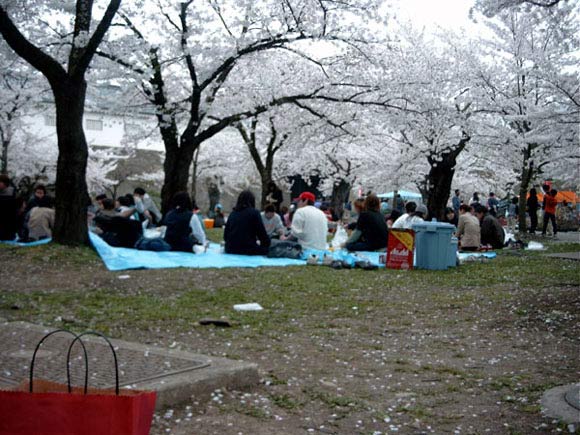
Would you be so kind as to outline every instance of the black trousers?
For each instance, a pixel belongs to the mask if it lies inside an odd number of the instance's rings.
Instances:
[[[553,214],[544,212],[543,223],[543,227],[542,234],[545,235],[548,226],[548,222],[551,221],[552,222],[553,230],[554,235],[558,234],[557,233],[556,216]]]

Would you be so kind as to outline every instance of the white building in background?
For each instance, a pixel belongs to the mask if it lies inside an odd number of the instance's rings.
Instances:
[[[157,120],[153,113],[147,113],[146,111],[126,110],[122,112],[118,110],[106,110],[106,100],[91,95],[87,97],[83,124],[86,140],[90,147],[102,147],[121,148],[130,147],[142,150],[164,152],[164,147],[158,129]],[[52,102],[44,101],[39,110],[25,118],[25,122],[36,135],[43,138],[52,138],[56,146],[57,141],[56,134],[56,113]],[[113,87],[98,87],[98,91],[105,93],[110,98],[117,89]]]
[[[152,188],[160,188],[160,175],[164,150],[164,146],[159,133],[157,119],[152,111],[120,104],[125,98],[118,87],[107,86],[88,89],[83,122],[83,127],[89,150],[89,159],[87,171],[87,181],[91,190],[99,192],[123,184],[122,190],[129,189],[132,184],[139,184],[140,176]],[[58,152],[55,106],[52,100],[44,99],[29,108],[27,112],[21,119],[21,126],[8,150],[8,170],[17,179],[29,178],[33,183],[39,182],[50,185],[55,181]],[[111,163],[118,160],[119,166]],[[111,101],[115,102],[113,110]]]

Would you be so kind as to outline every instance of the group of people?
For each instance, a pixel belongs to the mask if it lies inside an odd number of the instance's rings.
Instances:
[[[15,188],[11,184],[10,178],[6,175],[0,173],[0,240],[8,241],[12,241],[18,238],[21,241],[31,242],[52,237],[52,233],[55,222],[54,199],[47,194],[46,186],[42,185],[35,186],[33,193],[28,199],[17,195]]]
[[[316,201],[315,194],[305,191],[288,207],[282,206],[282,193],[273,182],[269,184],[267,195],[268,203],[261,212],[256,209],[256,199],[249,189],[241,192],[231,213],[226,220],[221,204],[217,204],[210,214],[215,227],[224,227],[224,249],[226,253],[250,255],[266,255],[272,245],[282,242],[299,244],[303,249],[326,250],[329,232],[341,225],[331,208]],[[96,197],[95,204],[89,207],[89,227],[111,245],[131,247],[140,239],[144,228],[163,226],[162,238],[164,243],[158,250],[193,252],[195,246],[208,247],[204,221],[195,203],[187,192],[179,192],[174,195],[170,210],[163,216],[156,204],[143,188],[138,187],[131,193],[112,199],[103,194]],[[348,239],[340,246],[352,251],[369,251],[383,249],[387,246],[389,230],[412,229],[414,225],[428,219],[428,210],[424,205],[396,198],[387,216],[385,204],[375,195],[369,192],[366,197],[355,200],[351,206],[353,221],[344,227],[349,231]],[[8,177],[0,174],[0,240],[14,240],[18,234],[20,240],[33,241],[51,237],[54,226],[54,202],[43,185],[36,186],[33,195],[25,201],[17,197]],[[497,217],[500,203],[491,191],[485,206],[481,203],[479,195],[476,191],[468,202],[462,201],[460,190],[455,190],[450,207],[446,208],[445,221],[456,226],[461,250],[472,251],[487,247],[500,250],[504,245],[505,231]],[[544,185],[545,196],[541,205],[538,199],[536,190],[532,188],[526,203],[531,225],[530,232],[534,233],[538,227],[537,211],[542,207],[544,214],[542,234],[546,234],[548,223],[552,223],[554,235],[557,233],[556,214],[556,190]],[[515,230],[518,213],[518,200],[514,197],[507,208],[508,226],[510,221]]]

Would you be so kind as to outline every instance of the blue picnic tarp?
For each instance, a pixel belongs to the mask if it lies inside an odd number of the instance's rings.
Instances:
[[[200,254],[181,252],[161,252],[145,251],[134,249],[113,247],[109,245],[96,234],[90,233],[90,240],[108,269],[114,271],[133,269],[141,269],[174,268],[178,267],[207,268],[250,267],[304,265],[306,261],[283,258],[269,258],[262,256],[250,256],[227,254],[221,253],[219,244],[211,243],[207,252]]]
[[[11,241],[1,241],[1,243],[14,246],[29,247],[41,245],[46,244],[51,242],[53,240],[50,238],[45,238],[47,239],[42,239],[37,241],[31,242],[25,242],[27,243],[16,241],[17,240]]]
[[[200,254],[181,252],[163,252],[145,251],[134,249],[113,247],[107,244],[104,240],[94,233],[89,233],[91,243],[109,270],[114,271],[133,269],[151,269],[184,267],[197,268],[226,268],[235,267],[244,268],[267,267],[279,267],[297,265],[305,265],[308,257],[312,255],[318,256],[320,264],[324,255],[331,255],[334,259],[346,262],[352,266],[357,261],[367,261],[384,268],[384,264],[379,264],[379,256],[385,252],[361,252],[351,253],[344,250],[331,251],[305,250],[304,259],[270,258],[263,256],[250,256],[221,253],[219,244],[211,243],[207,252]],[[494,251],[483,253],[458,253],[458,258],[479,257],[493,258],[497,255]],[[52,239],[45,239],[36,242],[26,243],[11,241],[2,243],[18,246],[34,246],[49,243]]]

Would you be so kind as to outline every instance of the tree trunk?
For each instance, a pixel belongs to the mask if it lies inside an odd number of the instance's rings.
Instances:
[[[191,197],[193,201],[196,201],[197,189],[198,168],[199,154],[200,148],[198,147],[195,151],[192,164],[191,181]]]
[[[429,218],[436,218],[439,222],[445,219],[445,209],[450,195],[451,187],[454,175],[456,162],[456,155],[453,153],[449,153],[438,156],[443,160],[436,162],[432,162],[429,158],[430,170],[427,176],[427,186],[426,205],[429,211]]]
[[[526,211],[527,198],[526,198],[530,183],[533,177],[534,169],[533,162],[529,161],[529,157],[531,154],[531,146],[528,144],[528,148],[524,154],[524,161],[522,166],[521,181],[519,191],[519,196],[518,205],[519,209],[518,214],[518,232],[523,233],[527,232]]]
[[[8,171],[8,151],[9,141],[7,140],[3,140],[2,143],[2,148],[0,166],[0,173],[7,173]]]
[[[340,181],[334,184],[331,197],[331,206],[339,219],[343,219],[342,218],[344,211],[344,205],[347,200],[352,186],[345,179],[340,179]]]
[[[263,210],[268,203],[267,198],[268,194],[269,184],[272,180],[272,172],[265,169],[265,168],[261,171],[259,171],[260,175],[261,183],[261,209]]]
[[[166,141],[166,152],[164,164],[164,182],[161,193],[162,207],[162,213],[165,214],[170,210],[173,196],[178,192],[183,191],[187,191],[191,165],[195,148],[197,148],[196,144],[182,144],[178,147],[168,147]]]
[[[88,244],[88,234],[86,210],[90,202],[86,180],[86,170],[88,155],[88,148],[83,128],[83,118],[86,90],[86,82],[82,79],[78,81],[67,80],[53,87],[55,99],[57,132],[59,153],[57,164],[55,211],[55,226],[53,232],[53,238],[55,242],[68,245]]]

